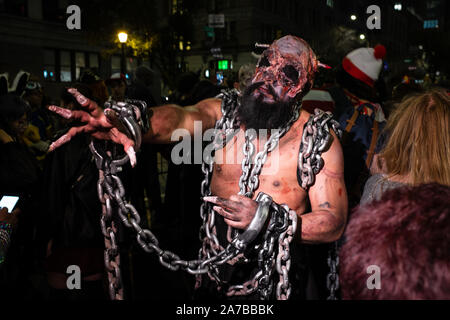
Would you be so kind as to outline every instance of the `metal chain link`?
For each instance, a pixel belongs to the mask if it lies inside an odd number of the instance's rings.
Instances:
[[[338,272],[339,262],[338,250],[337,241],[336,242],[332,243],[328,253],[327,263],[330,270],[327,276],[327,287],[329,291],[329,295],[327,300],[338,300],[336,293],[339,288],[339,276]]]
[[[112,299],[123,299],[120,273],[120,257],[115,238],[116,229],[112,220],[111,201],[117,206],[118,215],[125,226],[133,229],[136,233],[137,241],[145,252],[156,252],[162,265],[174,271],[181,268],[192,274],[200,275],[206,273],[219,284],[221,283],[218,272],[218,266],[231,261],[236,261],[242,254],[241,250],[231,243],[225,248],[221,247],[216,235],[215,220],[215,214],[208,203],[203,202],[200,209],[200,213],[203,223],[200,233],[203,243],[198,260],[185,261],[180,259],[176,254],[161,249],[157,239],[150,230],[139,227],[140,217],[134,206],[126,202],[124,186],[116,173],[121,171],[121,166],[128,160],[126,156],[119,160],[105,159],[91,143],[91,150],[96,158],[96,162],[100,172],[100,179],[98,185],[98,192],[103,210],[101,222],[102,226],[102,231],[105,237],[105,262],[110,282],[110,294]],[[257,289],[262,299],[269,299],[273,290],[273,283],[271,279],[275,266],[279,275],[279,280],[276,291],[278,299],[287,299],[290,294],[290,286],[288,278],[288,273],[290,265],[289,244],[295,232],[297,220],[295,212],[286,207],[273,205],[269,225],[265,234],[263,243],[254,247],[259,250],[258,257],[260,270],[254,278],[240,285],[230,287],[227,294],[251,294]],[[259,175],[269,153],[277,147],[280,138],[288,131],[299,115],[300,105],[296,105],[293,116],[287,125],[278,132],[272,135],[265,144],[263,150],[256,155],[254,168],[250,172],[252,156],[255,150],[250,138],[247,134],[244,149],[245,157],[242,164],[243,171],[240,181],[241,192],[245,189],[245,196],[252,197],[259,184]],[[219,132],[213,142],[215,150],[224,145],[235,132],[236,126],[235,118],[238,101],[237,92],[222,92],[222,109],[223,117],[217,122],[215,127]],[[201,186],[202,197],[211,195],[210,184],[213,168],[213,156],[202,164],[202,170],[205,176]],[[131,117],[132,112],[125,112],[128,104],[120,104],[120,113],[126,115],[124,123],[136,140],[138,135]],[[322,152],[325,143],[315,150]],[[278,240],[278,248],[274,247]],[[309,139],[306,143],[312,143]],[[278,254],[275,259],[276,250]]]
[[[219,265],[224,263],[238,254],[239,250],[230,244],[227,248],[206,260],[197,260],[185,261],[180,259],[179,256],[169,251],[162,250],[156,237],[150,230],[141,228],[140,223],[140,217],[134,206],[126,201],[124,189],[121,179],[117,175],[101,171],[101,175],[105,177],[99,180],[99,184],[98,189],[103,192],[101,200],[105,205],[106,209],[101,221],[104,236],[115,244],[115,237],[108,228],[107,224],[111,209],[108,208],[108,203],[113,202],[117,207],[117,211],[122,223],[128,228],[134,230],[138,243],[145,252],[158,254],[161,264],[171,270],[175,271],[181,269],[185,270],[193,274],[201,274],[207,272],[211,265]],[[111,249],[117,249],[113,244]]]
[[[332,141],[332,137],[329,128],[328,121],[331,125],[331,127],[340,140],[342,136],[342,132],[339,128],[339,123],[333,119],[331,112],[324,112],[316,108],[308,121],[304,127],[300,149],[298,171],[299,184],[305,189],[314,184],[315,180],[315,175],[322,169],[324,162],[321,156],[322,152],[326,150]],[[329,251],[327,261],[330,270],[327,276],[327,287],[329,291],[329,300],[336,300],[336,292],[339,287],[339,277],[337,271],[339,260],[337,253],[337,242],[333,242]]]
[[[279,140],[290,128],[294,122],[298,119],[300,112],[300,104],[296,104],[294,108],[292,117],[285,127],[272,134],[268,140],[264,145],[263,150],[256,155],[253,168],[252,167],[253,162],[252,159],[255,151],[255,147],[251,141],[255,138],[250,130],[245,131],[245,142],[243,146],[243,150],[244,158],[241,165],[242,173],[239,182],[240,189],[239,194],[252,198],[255,190],[259,187],[259,175],[263,166],[267,159],[268,153],[275,149],[278,145]],[[258,289],[261,299],[268,299],[270,296],[272,283],[270,279],[274,269],[275,263],[275,253],[273,249],[275,241],[277,240],[281,233],[274,232],[274,229],[269,227],[264,241],[259,252],[259,256],[260,266],[263,271],[258,272],[253,279],[247,281],[241,285],[235,285],[228,288],[227,295],[248,295]],[[236,114],[235,112],[238,108],[239,101],[237,93],[232,91],[223,91],[220,96],[222,99],[222,111],[223,117],[216,124],[216,129],[220,129],[224,132],[235,129],[234,125],[237,125],[235,119]],[[221,248],[215,233],[215,229],[210,230],[213,224],[207,223],[214,220],[214,211],[209,207],[209,219],[205,217],[206,203],[202,203],[201,216],[204,222],[202,230],[206,230],[206,236],[203,240],[203,246],[199,253],[199,258],[203,257],[207,257],[216,252],[216,248]],[[202,191],[207,195],[211,194],[210,189],[206,190],[205,186],[209,186],[213,168],[211,160],[202,167],[205,177],[202,183]],[[218,270],[216,268],[213,273],[208,273],[210,278],[221,284],[218,274]],[[289,282],[287,278],[287,272],[285,272],[286,278],[279,281],[284,283]],[[271,224],[276,219],[272,217]],[[232,241],[230,236],[227,241]],[[282,224],[287,225],[288,221]],[[231,234],[230,227],[228,234]],[[201,281],[198,277],[197,282]],[[216,146],[214,150],[218,149]]]
[[[112,300],[123,300],[123,290],[120,269],[120,255],[116,240],[116,234],[117,230],[112,219],[112,211],[111,202],[108,194],[104,192],[103,183],[105,180],[104,172],[100,170],[99,180],[97,186],[98,194],[101,195],[100,199],[102,207],[101,227],[104,238],[105,247],[104,254],[104,261],[109,283],[109,295]]]
[[[309,186],[313,185],[315,181],[315,175],[322,169],[324,162],[321,156],[322,152],[326,150],[332,140],[329,128],[327,122],[329,122],[333,130],[338,136],[340,139],[341,131],[339,128],[339,123],[332,119],[332,114],[329,112],[324,112],[316,107],[314,115],[311,115],[304,127],[300,148],[298,169],[299,183],[305,191]]]

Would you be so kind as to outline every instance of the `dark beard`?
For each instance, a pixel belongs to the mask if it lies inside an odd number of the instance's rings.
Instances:
[[[270,92],[274,99],[275,103],[268,103],[263,101],[263,97],[261,94],[256,98],[251,94],[264,83],[254,83],[245,90],[242,96],[241,104],[237,112],[237,118],[240,124],[244,125],[246,129],[253,129],[258,131],[260,129],[279,129],[286,125],[292,116],[293,106],[292,102],[282,102],[270,86],[269,87]]]

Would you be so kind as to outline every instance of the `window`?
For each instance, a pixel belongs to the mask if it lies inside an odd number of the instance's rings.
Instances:
[[[85,60],[85,53],[83,52],[76,52],[75,55],[75,68],[76,66],[75,73],[75,79],[79,79],[81,72],[85,69],[86,65]]]
[[[424,29],[437,28],[439,28],[439,25],[438,20],[424,20]]]
[[[112,56],[111,61],[111,72],[112,74],[121,72],[121,57],[119,56]]]
[[[99,57],[97,53],[89,53],[88,60],[89,58],[89,67],[94,73],[98,73],[99,65]]]
[[[71,65],[71,56],[69,51],[61,51],[60,54],[60,81],[63,82],[71,82],[72,80]]]
[[[55,57],[55,50],[48,49],[44,49],[44,61],[43,76],[45,80],[52,81],[56,81],[56,70],[55,66],[56,62]]]
[[[89,56],[89,67],[92,69],[99,68],[99,58],[97,53],[90,53]]]

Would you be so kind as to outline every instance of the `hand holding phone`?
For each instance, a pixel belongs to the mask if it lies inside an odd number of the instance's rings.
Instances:
[[[18,200],[19,202],[19,197],[17,196],[4,195],[1,199],[0,202],[0,209],[5,207],[7,208],[9,213],[13,213],[12,212],[17,204]]]

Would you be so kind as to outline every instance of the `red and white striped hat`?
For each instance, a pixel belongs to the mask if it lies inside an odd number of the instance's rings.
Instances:
[[[374,86],[374,82],[378,79],[382,66],[382,60],[386,54],[386,48],[382,45],[378,45],[373,48],[360,48],[356,49],[351,52],[343,59],[342,64],[344,70],[353,77],[363,82],[372,87]]]
[[[328,111],[332,112],[334,111],[335,103],[328,91],[319,89],[312,89],[302,98],[302,109],[310,113],[314,114],[314,108],[318,108],[324,111]]]

